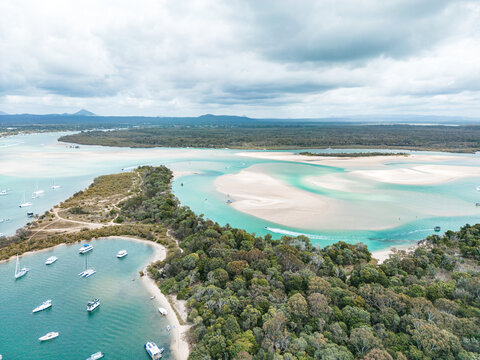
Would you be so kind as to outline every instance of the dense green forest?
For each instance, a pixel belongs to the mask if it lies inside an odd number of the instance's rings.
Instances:
[[[60,137],[60,141],[71,142],[79,144],[94,145],[137,147],[190,147],[213,148],[281,149],[300,148],[324,148],[328,147],[339,148],[386,148],[431,150],[463,152],[472,152],[480,149],[480,126],[424,126],[400,125],[330,124],[296,124],[290,123],[280,124],[253,123],[249,122],[238,126],[225,124],[216,126],[211,125],[201,126],[169,126],[127,129],[110,131],[91,131]]]
[[[376,264],[366,246],[341,242],[322,248],[314,247],[306,237],[273,239],[268,235],[262,237],[228,226],[222,226],[195,214],[187,207],[182,206],[170,190],[171,171],[164,167],[139,169],[143,175],[142,192],[122,203],[120,222],[160,224],[170,229],[180,241],[183,252],[171,251],[165,261],[151,265],[148,272],[157,280],[162,291],[187,300],[190,321],[194,324],[189,338],[193,344],[190,359],[243,359],[388,360],[479,359],[480,350],[480,225],[463,227],[459,232],[448,231],[444,236],[433,235],[424,240],[413,253],[397,252],[381,265]]]

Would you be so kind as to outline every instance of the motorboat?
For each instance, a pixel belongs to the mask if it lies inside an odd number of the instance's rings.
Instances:
[[[434,226],[434,231],[437,232],[438,232],[442,229],[441,228],[440,226],[436,226],[435,228]]]
[[[5,189],[0,191],[0,196],[4,196],[8,195],[8,190]]]
[[[93,299],[93,300],[88,302],[87,304],[87,308],[86,308],[88,312],[92,312],[100,306],[100,300],[98,299]]]
[[[171,329],[170,325],[169,324],[168,326],[167,324],[166,329],[169,333]]]
[[[79,252],[80,254],[84,254],[92,250],[93,250],[93,246],[89,244],[84,244],[79,250]]]
[[[59,333],[57,332],[50,332],[45,335],[39,338],[39,341],[48,341],[57,338],[59,335]]]
[[[127,250],[121,250],[117,253],[116,257],[117,255],[117,258],[122,258],[128,255],[128,254]]]
[[[146,351],[151,358],[153,360],[157,360],[162,358],[162,352],[154,342],[147,342],[144,346]]]
[[[101,352],[97,352],[95,353],[90,355],[90,357],[85,360],[96,360],[100,359],[104,357],[104,354]]]
[[[167,310],[161,307],[158,308],[159,313],[163,316],[166,316],[167,314]]]
[[[57,261],[59,259],[55,256],[52,256],[48,258],[47,259],[45,262],[46,265],[50,265]]]
[[[27,212],[27,216],[30,217],[34,217],[34,212],[33,211],[31,212]]]
[[[15,279],[18,279],[24,276],[28,273],[30,269],[26,268],[25,267],[20,269],[19,266],[19,258],[17,254],[16,264],[15,273]]]
[[[52,305],[52,300],[46,300],[40,305],[34,309],[33,308],[32,313],[36,313],[47,309],[51,307]]]

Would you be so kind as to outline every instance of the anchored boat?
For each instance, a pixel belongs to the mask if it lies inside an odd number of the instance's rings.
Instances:
[[[50,332],[45,335],[39,338],[39,341],[43,342],[44,341],[48,341],[56,338],[60,335],[59,334],[58,332]]]
[[[46,300],[40,305],[34,309],[33,308],[32,313],[36,313],[47,309],[51,307],[52,305],[52,300]]]

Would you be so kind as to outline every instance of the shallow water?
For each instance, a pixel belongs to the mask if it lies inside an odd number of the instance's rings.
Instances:
[[[58,247],[44,252],[22,256],[20,265],[31,269],[27,275],[14,281],[15,260],[0,264],[0,350],[4,360],[15,359],[85,359],[99,350],[106,354],[106,359],[149,359],[143,347],[146,341],[153,341],[167,349],[164,358],[170,358],[169,347],[170,339],[166,329],[167,321],[159,315],[154,303],[150,301],[148,292],[138,280],[139,272],[153,255],[153,248],[147,244],[120,239],[106,239],[89,242],[94,246],[94,250],[84,255],[78,253],[79,244]],[[77,275],[85,268],[85,256],[88,260],[88,267],[92,267],[98,272],[85,280]],[[86,304],[93,298],[99,298],[102,304],[90,315],[86,310]],[[30,311],[47,299],[51,299],[53,304],[51,308],[34,314]],[[51,331],[60,332],[59,338],[41,343],[38,338]],[[44,264],[45,260],[53,254],[60,259],[49,267]],[[116,253],[122,249],[127,249],[129,254],[124,259],[116,259]]]
[[[161,148],[151,149],[138,149],[85,146],[76,149],[56,141],[61,133],[44,133],[40,134],[21,135],[0,139],[0,189],[10,189],[9,195],[0,197],[0,219],[5,219],[0,225],[0,232],[9,235],[29,221],[26,211],[41,213],[85,187],[98,175],[120,172],[124,168],[141,165],[166,165],[172,169],[198,173],[182,177],[173,182],[173,191],[183,204],[191,207],[194,211],[222,224],[228,223],[258,234],[270,233],[276,237],[295,233],[311,235],[312,243],[323,246],[339,240],[366,243],[372,251],[395,245],[405,245],[433,233],[433,228],[440,224],[443,230],[456,230],[466,223],[477,223],[480,219],[480,208],[476,209],[474,203],[480,200],[480,193],[475,189],[480,183],[480,178],[468,178],[440,185],[418,186],[387,184],[364,180],[361,185],[366,191],[342,191],[323,188],[311,183],[309,178],[325,174],[340,174],[346,180],[352,178],[348,172],[341,168],[271,160],[255,159],[237,155],[238,150],[182,149]],[[373,231],[361,230],[324,230],[316,228],[296,228],[273,223],[238,211],[226,204],[227,196],[216,191],[214,184],[215,179],[222,175],[236,173],[253,165],[284,183],[302,190],[339,200],[366,213],[371,213],[370,219],[390,217],[394,225],[391,229]],[[463,155],[453,154],[457,157],[442,163],[473,166],[478,163],[478,156],[467,154]],[[43,189],[45,193],[36,199],[30,199],[35,188]],[[407,166],[400,160],[389,164],[387,168],[401,168]],[[23,201],[23,194],[33,206],[19,209],[18,204]],[[458,216],[427,215],[433,213],[440,214],[445,209]],[[50,189],[54,181],[62,187],[56,190]],[[322,152],[331,152],[340,150],[314,150]],[[356,220],[346,217],[344,222]]]

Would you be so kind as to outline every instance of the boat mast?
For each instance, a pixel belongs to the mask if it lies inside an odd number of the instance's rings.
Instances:
[[[17,255],[16,262],[15,275],[17,275],[18,271],[19,262],[18,253]]]

